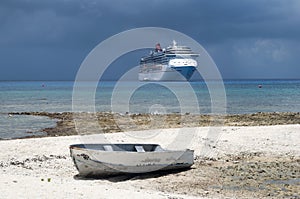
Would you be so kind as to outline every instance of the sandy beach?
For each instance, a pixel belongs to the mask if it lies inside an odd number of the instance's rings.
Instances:
[[[300,124],[290,124],[292,125],[252,126],[230,126],[169,128],[152,130],[129,131],[123,132],[81,136],[77,135],[68,136],[7,140],[0,141],[0,146],[2,150],[0,154],[0,164],[1,198],[126,198],[255,198],[300,198]],[[128,175],[96,179],[83,179],[76,176],[78,173],[70,157],[68,148],[69,144],[94,142],[103,139],[109,142],[118,143],[129,143],[140,142],[161,144],[164,148],[189,148],[195,150],[195,163],[190,170],[178,172],[163,172],[140,175]],[[188,142],[180,141],[181,137],[191,138]],[[214,132],[218,132],[218,136],[214,137],[209,135]]]

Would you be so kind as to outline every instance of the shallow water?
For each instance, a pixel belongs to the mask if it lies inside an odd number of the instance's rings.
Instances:
[[[41,129],[49,127],[53,127],[57,124],[56,123],[57,120],[47,118],[47,117],[38,116],[22,115],[16,115],[0,114],[0,138],[3,139],[17,138],[30,136],[37,135],[43,135],[46,133],[41,132]]]
[[[269,180],[264,183],[268,184],[275,184],[290,185],[300,185],[300,178],[292,178],[294,179],[280,180]]]

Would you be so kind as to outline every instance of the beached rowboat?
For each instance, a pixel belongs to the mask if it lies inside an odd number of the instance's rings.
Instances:
[[[193,155],[194,151],[189,149],[183,150],[167,150],[156,144],[76,144],[70,146],[70,150],[71,156],[78,171],[80,176],[104,176],[125,173],[143,173],[162,170],[189,168],[193,163]]]

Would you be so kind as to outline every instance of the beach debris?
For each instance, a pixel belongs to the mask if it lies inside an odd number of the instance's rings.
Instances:
[[[51,182],[51,178],[47,178],[47,182]],[[42,183],[44,181],[46,180],[43,178],[41,178]]]
[[[18,160],[14,158],[12,158],[7,161],[1,161],[0,164],[0,168],[2,168],[12,166],[16,166],[21,167],[23,168],[32,170],[32,163],[38,163],[40,167],[41,166],[40,163],[45,162],[52,160],[59,159],[66,159],[66,156],[62,155],[51,155],[47,156],[43,155],[44,156],[36,156],[31,158],[27,158],[24,160]]]

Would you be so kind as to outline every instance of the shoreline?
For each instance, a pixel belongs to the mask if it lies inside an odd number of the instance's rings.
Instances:
[[[221,116],[222,115],[197,115],[185,114],[183,115],[176,113],[161,115],[154,115],[146,113],[136,114],[122,114],[106,112],[88,113],[80,113],[64,112],[60,113],[40,112],[13,112],[7,114],[16,115],[22,115],[43,116],[58,120],[55,127],[41,129],[42,132],[46,133],[46,135],[30,135],[19,138],[11,138],[14,139],[22,139],[38,137],[49,137],[90,134],[105,133],[110,133],[156,129],[178,128],[189,127],[226,126],[268,126],[277,125],[300,124],[300,112],[271,112],[265,113],[261,112],[250,114],[233,114]],[[76,123],[79,127],[84,126],[85,128],[78,133],[75,127],[74,117],[76,119]],[[94,123],[96,117],[97,123]]]
[[[97,135],[49,137],[28,139],[20,139],[1,141],[0,147],[5,149],[0,155],[0,172],[2,188],[1,194],[5,197],[59,197],[92,198],[107,197],[114,198],[122,196],[126,198],[139,198],[143,197],[152,198],[239,198],[299,198],[300,193],[298,188],[300,184],[300,147],[299,143],[300,125],[248,126],[221,126],[221,135],[214,146],[209,146],[210,154],[202,156],[203,145],[207,142],[207,134],[209,127],[195,127],[187,129],[197,132],[188,147],[195,151],[195,163],[190,170],[175,172],[164,172],[139,175],[129,175],[97,179],[85,179],[75,178],[78,173],[69,154],[69,145],[81,142],[94,142],[102,136]],[[106,138],[111,142],[131,143],[142,142],[138,135],[144,137],[143,142],[158,143],[167,148],[175,129],[162,129],[159,135],[148,138],[148,135],[156,132],[156,130],[139,131],[112,133],[105,134]]]

